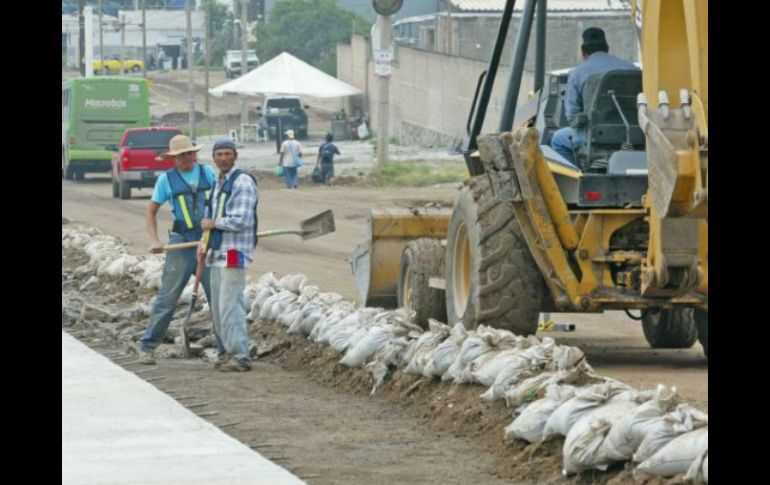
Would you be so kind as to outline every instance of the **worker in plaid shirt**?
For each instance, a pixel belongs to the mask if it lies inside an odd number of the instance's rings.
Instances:
[[[202,230],[212,230],[206,263],[210,268],[212,302],[210,302],[219,357],[214,367],[220,371],[247,371],[252,368],[248,340],[245,303],[243,294],[246,280],[246,269],[251,261],[256,242],[257,217],[256,210],[258,201],[257,184],[252,176],[236,168],[237,149],[231,140],[220,140],[215,143],[213,150],[214,161],[220,171],[216,186],[210,195],[206,218],[201,221]]]

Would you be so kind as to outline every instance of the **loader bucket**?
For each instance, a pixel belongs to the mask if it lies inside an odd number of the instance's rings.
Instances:
[[[352,254],[351,267],[363,303],[367,306],[378,306],[388,308],[397,308],[398,273],[403,250],[409,241],[423,237],[442,239],[446,237],[451,213],[449,209],[422,210],[416,211],[399,208],[372,209],[367,222],[367,232],[368,240],[357,247]]]

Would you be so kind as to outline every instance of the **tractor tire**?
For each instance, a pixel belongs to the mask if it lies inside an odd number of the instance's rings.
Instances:
[[[75,176],[75,171],[74,167],[70,164],[68,164],[65,169],[64,178],[67,180],[74,180]]]
[[[82,181],[85,179],[85,170],[83,169],[73,169],[74,177],[75,180]]]
[[[402,254],[398,277],[398,305],[415,311],[415,323],[423,328],[428,330],[428,319],[431,318],[446,323],[446,307],[443,291],[429,287],[429,277],[434,276],[441,276],[444,270],[445,262],[445,251],[438,239],[421,238],[408,243]]]
[[[119,198],[122,200],[126,200],[131,199],[131,188],[128,182],[122,179],[119,183]]]
[[[471,178],[460,191],[454,205],[448,232],[446,256],[446,305],[449,324],[461,322],[469,329],[482,325],[509,330],[518,335],[528,335],[536,333],[540,310],[548,307],[547,303],[550,298],[544,279],[531,254],[513,210],[505,203],[499,201],[494,197],[486,174]]]
[[[645,338],[652,348],[689,348],[694,344],[697,338],[697,332],[693,308],[675,308],[645,312],[642,318],[642,326]]]
[[[696,310],[694,315],[697,327],[698,339],[702,346],[705,355],[708,359],[708,312],[701,310]]]
[[[136,65],[135,65],[131,67],[130,71],[134,73],[137,73],[141,71],[142,70],[140,66]]]

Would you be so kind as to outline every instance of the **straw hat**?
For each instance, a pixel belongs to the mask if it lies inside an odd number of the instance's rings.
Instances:
[[[169,151],[165,154],[168,156],[176,156],[184,153],[191,152],[196,152],[202,148],[202,145],[195,146],[192,141],[188,136],[179,134],[175,136],[170,140],[169,145]]]

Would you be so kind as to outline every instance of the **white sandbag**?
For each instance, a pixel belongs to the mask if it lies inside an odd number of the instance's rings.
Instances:
[[[551,414],[564,402],[574,396],[575,392],[575,388],[570,385],[558,385],[554,384],[549,386],[546,392],[546,397],[538,400],[526,406],[515,420],[505,428],[505,438],[510,441],[516,438],[522,439],[531,443],[535,443],[541,441],[543,437],[543,431],[547,421]]]
[[[482,399],[486,401],[493,401],[503,399],[507,390],[512,386],[527,379],[532,375],[532,371],[529,360],[520,353],[513,358],[507,364],[497,375],[487,391],[482,395]]]
[[[490,351],[491,347],[482,337],[473,332],[469,332],[468,336],[463,342],[455,359],[447,371],[442,377],[442,380],[455,380],[465,368],[468,364],[479,356]]]
[[[584,415],[600,406],[605,402],[613,395],[625,389],[626,388],[617,386],[612,382],[606,382],[579,389],[576,393],[576,396],[562,404],[550,417],[546,425],[544,432],[544,439],[549,439],[560,435],[565,437],[573,425]]]
[[[305,303],[314,300],[319,294],[319,287],[315,285],[304,285],[301,289],[301,300]]]
[[[289,274],[281,278],[278,282],[278,287],[284,290],[289,291],[296,294],[299,294],[302,288],[307,281],[307,277],[303,274]]]
[[[429,330],[408,346],[404,359],[408,362],[403,372],[413,375],[422,375],[426,366],[432,359],[433,353],[438,345],[448,337],[451,331],[448,325],[429,319]]]
[[[554,370],[567,370],[576,367],[580,362],[584,362],[585,356],[582,350],[576,347],[571,346],[557,345],[553,350],[551,359],[552,363],[551,368]]]
[[[257,281],[257,284],[263,287],[272,287],[273,289],[277,289],[278,281],[275,277],[274,272],[269,272],[260,276]]]
[[[303,306],[301,310],[295,318],[288,329],[286,333],[295,334],[302,334],[302,325],[309,316],[313,314],[316,316],[316,323],[322,314],[321,305],[316,302],[311,302]],[[310,327],[311,331],[312,327]]]
[[[275,294],[275,290],[270,287],[263,287],[257,294],[254,299],[252,303],[250,311],[246,318],[250,321],[254,321],[259,319],[260,311],[266,300],[271,296]]]
[[[473,375],[480,369],[490,366],[491,370],[497,368],[493,364],[494,360],[504,351],[501,350],[491,349],[480,355],[467,364],[464,369],[460,372],[454,380],[455,383],[475,383],[477,382]],[[495,369],[499,371],[499,368]]]
[[[505,393],[506,406],[510,408],[519,406],[538,399],[537,393],[541,389],[549,382],[555,373],[551,372],[544,372],[525,379],[520,383],[508,389]],[[484,394],[481,398],[484,399]]]
[[[323,343],[330,343],[332,338],[337,334],[341,332],[345,334],[342,338],[348,339],[358,328],[362,327],[366,319],[365,315],[367,309],[363,308],[348,314],[334,323],[330,323],[325,325],[315,341]],[[340,341],[336,345],[340,345],[344,342]]]
[[[498,329],[483,325],[479,325],[476,331],[476,335],[483,339],[489,346],[498,350],[504,350],[510,348],[521,347],[526,338],[517,336],[508,330],[502,329]]]
[[[634,471],[634,476],[639,479],[648,476],[658,476],[667,477],[687,473],[694,461],[705,454],[708,449],[708,425],[678,436],[665,445],[652,456],[639,464]]]
[[[684,480],[697,484],[702,483],[708,483],[708,449],[704,453],[694,460],[684,477]]]
[[[296,300],[297,295],[291,292],[283,290],[272,296],[267,298],[261,310],[259,316],[261,320],[272,321],[276,320],[289,304]]]
[[[504,396],[508,407],[515,407],[543,397],[546,390],[551,384],[570,384],[588,375],[591,369],[585,360],[581,360],[575,367],[554,372],[545,372],[532,376],[513,386],[506,391]]]
[[[287,309],[280,315],[278,319],[279,323],[287,328],[291,326],[300,314],[301,310],[301,306],[296,302],[287,307]]]
[[[122,255],[110,262],[101,272],[97,272],[97,275],[106,274],[112,276],[120,277],[127,276],[134,271],[139,260],[136,256],[126,255]]]
[[[439,344],[434,351],[431,360],[424,371],[425,377],[438,376],[442,376],[449,368],[459,352],[461,344],[467,337],[468,333],[461,322],[458,322],[452,329],[448,338]]]
[[[502,371],[520,360],[519,358],[522,351],[519,349],[508,349],[503,351],[498,352],[496,356],[491,360],[482,365],[478,365],[476,369],[472,371],[472,376],[474,381],[485,386],[491,386]]]
[[[403,356],[409,343],[407,337],[397,337],[391,339],[374,354],[372,361],[364,366],[369,371],[373,378],[374,384],[371,392],[372,396],[376,391],[384,382],[390,374],[391,369],[399,367],[403,362]]]
[[[613,426],[602,446],[602,453],[610,462],[625,461],[630,460],[642,441],[654,419],[659,418],[671,410],[677,405],[680,398],[676,392],[676,388],[668,389],[660,383],[657,387],[655,397],[643,403],[631,413],[622,419]]]
[[[328,327],[326,331],[319,341],[324,342],[328,342],[332,348],[339,353],[344,353],[347,349],[351,342],[352,337],[362,328],[366,326],[369,319],[370,313],[364,308],[349,316],[343,319],[334,326]]]
[[[329,308],[328,313],[324,314],[314,327],[309,335],[310,339],[316,342],[318,342],[319,337],[323,334],[328,326],[334,325],[342,319],[352,313],[352,310],[345,308],[340,305]]]
[[[643,439],[633,456],[633,461],[637,463],[643,462],[652,456],[672,440],[678,436],[683,434],[708,425],[708,415],[687,404],[680,404],[675,410],[655,419],[651,422]]]
[[[392,338],[392,332],[386,327],[377,325],[368,329],[365,336],[350,347],[340,363],[347,366],[359,368],[363,366],[367,359],[372,356]]]
[[[570,429],[566,437],[563,447],[563,465],[564,473],[569,475],[592,468],[597,468],[601,470],[606,470],[607,466],[600,451],[601,446],[610,430],[612,425],[634,410],[639,405],[632,401],[620,401],[600,406],[581,417]]]

